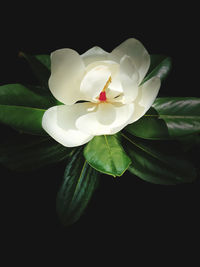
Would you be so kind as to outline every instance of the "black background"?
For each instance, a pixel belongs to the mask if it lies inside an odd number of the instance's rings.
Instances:
[[[140,249],[150,249],[153,241],[157,242],[156,249],[167,241],[171,242],[168,248],[169,256],[176,252],[176,241],[181,242],[186,249],[192,245],[198,233],[199,193],[199,181],[189,184],[171,187],[148,184],[136,177],[131,176],[127,173],[122,177],[114,179],[109,176],[102,176],[101,183],[84,215],[77,223],[66,229],[61,226],[55,214],[55,199],[65,166],[61,164],[57,166],[50,166],[34,173],[19,174],[13,173],[1,167],[1,176],[0,187],[2,199],[1,217],[3,232],[9,236],[8,243],[17,244],[22,238],[23,244],[37,242],[37,247],[48,240],[52,247],[60,247],[61,241],[76,251],[85,247],[87,242],[95,248],[98,244],[102,243],[102,251],[109,253],[109,246],[119,251],[131,241],[130,249],[135,245]],[[26,82],[35,82],[27,65],[23,60],[18,58],[19,50],[31,54],[50,53],[56,49],[66,47],[73,48],[81,54],[96,44],[109,52],[126,39],[132,37],[139,39],[151,54],[155,53],[169,55],[173,60],[173,68],[169,77],[162,86],[160,90],[160,96],[200,96],[198,81],[199,72],[198,65],[199,51],[197,41],[197,18],[194,13],[195,9],[185,5],[177,8],[167,5],[151,7],[145,6],[139,7],[133,6],[125,2],[108,7],[106,3],[95,2],[90,6],[77,4],[69,6],[52,6],[54,10],[50,11],[38,5],[14,8],[7,15],[7,19],[2,20],[0,51],[1,55],[0,68],[0,84],[28,81]],[[61,254],[65,250],[61,249]]]

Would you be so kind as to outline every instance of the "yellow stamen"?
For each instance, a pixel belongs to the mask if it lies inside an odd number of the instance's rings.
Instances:
[[[111,76],[110,76],[103,89],[102,92],[104,92],[108,87],[112,81]]]

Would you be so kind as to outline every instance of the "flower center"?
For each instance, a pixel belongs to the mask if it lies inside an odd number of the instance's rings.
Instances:
[[[104,91],[102,91],[99,96],[99,100],[104,102],[105,101],[107,100],[106,96],[106,92]]]
[[[106,90],[112,81],[111,76],[110,76],[105,85],[101,93],[100,94],[98,99],[103,102],[107,100],[106,94]]]

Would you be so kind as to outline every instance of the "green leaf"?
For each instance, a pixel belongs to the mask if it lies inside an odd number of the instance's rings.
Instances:
[[[57,196],[57,212],[59,217],[62,224],[66,226],[71,224],[77,221],[83,213],[88,204],[89,201],[98,185],[99,177],[99,173],[88,165],[82,154],[82,149],[78,149],[70,159],[68,163],[64,174],[64,178],[60,189]]]
[[[172,63],[171,58],[163,55],[151,55],[151,60],[150,67],[146,76],[144,79],[141,84],[142,84],[151,78],[155,76],[160,77],[161,80],[163,81],[168,75],[171,69],[172,65]]]
[[[126,147],[126,151],[131,158],[133,164],[129,167],[129,171],[133,174],[144,180],[155,184],[168,185],[174,185],[176,184],[193,182],[196,178],[196,172],[194,166],[181,155],[178,155],[173,149],[173,144],[171,150],[170,146],[164,142],[164,144],[159,141],[155,142],[144,140],[139,139],[135,137],[123,134],[121,135],[124,139],[124,146]]]
[[[159,118],[158,114],[154,108],[150,108],[146,114],[141,118],[137,121],[125,127],[123,131],[126,131],[138,137],[146,139],[156,140],[160,140],[169,139],[171,138],[166,124],[164,120]]]
[[[181,136],[192,134],[200,132],[200,98],[188,97],[167,97],[165,98],[157,98],[154,103],[152,107],[141,119],[134,123],[127,126],[125,130],[134,135],[142,138],[149,139],[174,139]]]
[[[50,71],[51,67],[51,64],[50,55],[45,54],[41,54],[39,55],[35,55],[34,57],[42,64]]]
[[[33,108],[29,107],[17,106],[4,105],[0,105],[0,122],[13,128],[21,132],[36,135],[47,135],[45,131],[43,130],[42,125],[42,118],[45,111],[44,109]]]
[[[88,163],[94,168],[99,171],[110,175],[117,176],[121,176],[126,170],[130,164],[131,162],[130,158],[127,156],[118,139],[116,135],[104,135],[102,136],[97,136],[92,139],[86,146],[84,150],[84,155]]]
[[[177,141],[180,142],[180,143],[182,147],[183,151],[188,151],[194,148],[199,149],[200,147],[200,134],[196,133],[194,134],[192,134],[184,136],[177,138]]]
[[[177,97],[173,98],[167,97],[169,98],[157,98],[153,105],[159,116],[159,118],[164,120],[166,122],[167,126],[170,136],[179,136],[188,135],[188,134],[200,132],[200,98],[190,97]]]
[[[5,84],[7,85],[0,86],[0,104],[5,105],[10,105],[21,106],[37,108],[46,109],[50,107],[54,106],[58,103],[57,102],[53,97],[44,95],[44,96],[37,94],[40,92],[38,87],[32,86],[27,86],[20,84]]]
[[[28,62],[32,70],[39,82],[41,86],[42,86],[48,90],[48,82],[50,75],[50,56],[48,55],[29,55],[22,52],[20,52],[19,55],[20,56],[25,58]]]
[[[19,84],[10,84],[6,85],[0,86],[0,122],[13,128],[21,132],[37,135],[46,135],[46,133],[43,129],[41,123],[43,115],[46,109],[57,104],[57,102],[53,97],[42,96],[35,93],[29,90],[26,86]]]
[[[8,139],[4,140],[3,144],[0,144],[0,163],[10,169],[14,171],[32,171],[44,166],[62,161],[73,154],[74,149],[67,148],[58,143],[51,138],[47,137],[32,136],[24,134],[16,134]]]

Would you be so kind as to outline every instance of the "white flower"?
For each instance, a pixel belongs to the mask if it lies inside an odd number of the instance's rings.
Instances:
[[[157,77],[153,77],[140,86],[141,83],[149,68],[150,62],[150,56],[144,47],[138,40],[131,38],[121,44],[110,53],[105,51],[99,47],[94,47],[81,55],[69,48],[57,50],[51,54],[51,76],[49,80],[49,86],[50,90],[56,99],[64,104],[52,107],[45,112],[42,121],[42,125],[45,131],[58,142],[65,146],[70,147],[79,146],[85,144],[95,136],[115,134],[127,125],[136,121],[145,114],[154,101],[158,93],[160,86],[160,79]]]

